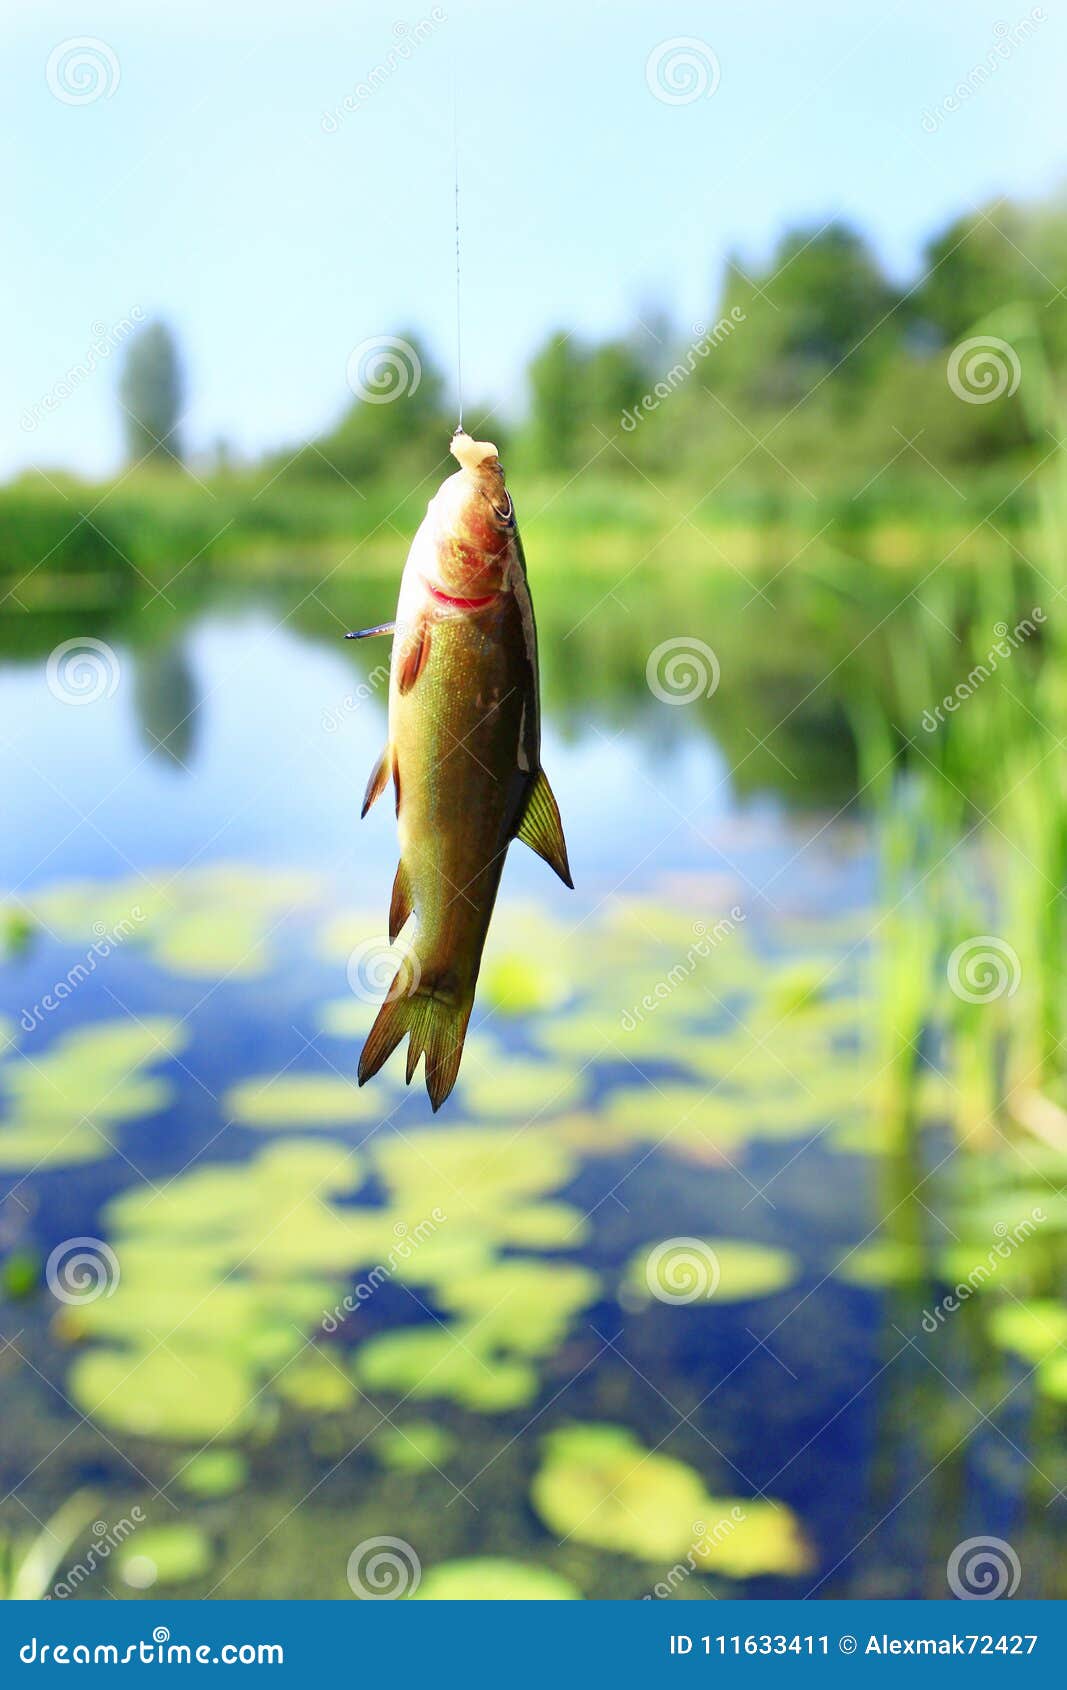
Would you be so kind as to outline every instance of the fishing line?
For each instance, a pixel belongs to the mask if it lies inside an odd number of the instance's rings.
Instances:
[[[455,330],[458,418],[457,433],[463,430],[462,334],[461,329],[461,275],[460,252],[460,215],[459,206],[460,194],[459,171],[458,118],[455,67],[453,63],[452,76],[452,100],[453,122],[455,240]]]

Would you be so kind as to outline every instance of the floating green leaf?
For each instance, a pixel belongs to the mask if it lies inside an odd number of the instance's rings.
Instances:
[[[584,1090],[583,1080],[571,1063],[556,1063],[487,1051],[483,1053],[476,1047],[467,1053],[469,1060],[460,1076],[464,1105],[472,1114],[528,1121],[557,1114],[574,1105]]]
[[[370,1090],[358,1087],[354,1075],[351,1081],[335,1074],[308,1074],[289,1069],[281,1073],[244,1081],[228,1090],[223,1100],[223,1109],[237,1124],[268,1130],[287,1130],[299,1126],[328,1127],[375,1119],[384,1112],[381,1097]]]
[[[372,1451],[384,1466],[396,1471],[413,1472],[442,1467],[454,1453],[457,1441],[449,1431],[427,1420],[409,1420],[393,1424],[376,1434],[371,1443]]]
[[[999,1348],[1016,1353],[1032,1364],[1042,1363],[1054,1357],[1056,1351],[1067,1342],[1067,1310],[1061,1302],[1050,1298],[1000,1303],[993,1309],[990,1319],[990,1336]]]
[[[125,1583],[133,1589],[149,1589],[161,1585],[177,1585],[201,1579],[211,1568],[213,1556],[210,1542],[200,1528],[188,1523],[177,1523],[143,1528],[124,1543],[118,1554],[119,1573]]]
[[[772,1573],[800,1575],[812,1560],[794,1515],[787,1507],[765,1500],[718,1498],[708,1495],[698,1474],[685,1464],[658,1451],[649,1451],[627,1428],[589,1423],[559,1428],[543,1441],[543,1461],[531,1488],[532,1503],[550,1531],[560,1538],[573,1538],[614,1553],[624,1553],[650,1563],[670,1563],[684,1557],[692,1570],[703,1569],[741,1578]]]
[[[319,1413],[336,1412],[349,1406],[355,1398],[355,1391],[351,1380],[342,1370],[339,1364],[319,1348],[307,1347],[274,1378],[273,1385],[278,1394],[297,1407],[309,1412]]]
[[[621,1290],[624,1300],[631,1306],[644,1307],[655,1299],[668,1304],[702,1305],[712,1300],[718,1303],[755,1300],[776,1294],[795,1281],[797,1270],[795,1258],[788,1252],[756,1242],[715,1237],[703,1239],[675,1238],[641,1247],[629,1261]]]
[[[223,1448],[207,1448],[191,1458],[177,1473],[176,1480],[184,1490],[194,1496],[212,1498],[230,1495],[244,1487],[248,1476],[248,1460],[239,1450]]]
[[[113,1153],[114,1145],[108,1129],[122,1122],[156,1113],[170,1103],[172,1091],[168,1081],[145,1073],[148,1068],[183,1050],[187,1038],[179,1023],[161,1016],[91,1023],[55,1039],[44,1051],[6,1061],[0,1069],[0,1097],[7,1103],[0,1126],[0,1167],[73,1164],[102,1159]]]
[[[581,1592],[568,1580],[544,1567],[497,1557],[478,1557],[442,1563],[425,1574],[413,1598],[423,1600],[568,1600],[581,1598]]]

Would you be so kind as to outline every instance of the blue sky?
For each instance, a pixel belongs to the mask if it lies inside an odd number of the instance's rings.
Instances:
[[[1044,19],[973,99],[929,134],[921,121],[990,50],[998,21],[1014,24],[1031,10],[1022,0],[805,0],[736,0],[732,5],[616,0],[495,4],[442,0],[422,40],[353,112],[338,108],[433,7],[420,0],[359,4],[327,0],[40,0],[3,22],[0,82],[9,257],[0,282],[6,373],[0,476],[34,463],[106,474],[122,460],[113,355],[29,430],[18,420],[84,359],[96,333],[136,311],[170,320],[183,345],[191,386],[186,435],[201,450],[223,435],[248,456],[324,428],[345,408],[347,355],[364,338],[416,328],[451,368],[453,345],[452,81],[458,89],[464,264],[464,356],[467,392],[518,407],[528,353],[557,324],[595,336],[623,330],[652,305],[666,306],[681,325],[705,319],[731,247],[758,263],[784,225],[845,215],[866,230],[896,276],[912,274],[925,239],[956,212],[1002,193],[1031,198],[1057,190],[1067,177],[1061,89],[1067,22],[1065,0],[1043,0]],[[719,65],[715,93],[678,105],[654,97],[645,74],[650,53],[677,36],[704,43]],[[50,91],[46,66],[57,45],[82,36],[104,43],[119,72],[111,97],[70,105]]]

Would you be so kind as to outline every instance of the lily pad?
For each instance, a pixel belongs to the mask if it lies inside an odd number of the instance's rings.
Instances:
[[[359,1347],[353,1364],[356,1381],[361,1387],[419,1401],[450,1400],[483,1414],[505,1412],[528,1404],[538,1392],[537,1372],[528,1362],[489,1356],[471,1340],[471,1333],[436,1324],[384,1332]]]
[[[213,1498],[231,1495],[244,1487],[248,1477],[248,1460],[239,1450],[223,1448],[207,1448],[191,1458],[175,1477],[184,1490],[192,1495],[205,1498]]]
[[[0,1067],[0,1097],[6,1104],[0,1127],[0,1167],[75,1164],[101,1159],[113,1154],[114,1145],[108,1129],[123,1122],[156,1113],[171,1102],[172,1089],[168,1081],[148,1074],[147,1069],[184,1049],[186,1034],[177,1022],[160,1016],[90,1023],[58,1038],[31,1060],[15,1056]]]
[[[351,1380],[336,1362],[318,1349],[310,1347],[300,1353],[272,1382],[276,1392],[297,1407],[308,1412],[321,1413],[336,1412],[349,1406],[355,1398],[355,1390]]]
[[[532,1504],[553,1534],[655,1564],[687,1558],[690,1564],[739,1578],[774,1573],[798,1576],[810,1566],[811,1556],[794,1515],[786,1506],[769,1501],[709,1497],[698,1474],[684,1463],[644,1447],[628,1429],[618,1426],[589,1423],[559,1428],[543,1441],[543,1460],[531,1487]]]
[[[427,1420],[410,1420],[388,1426],[373,1438],[371,1448],[378,1460],[389,1469],[402,1472],[419,1472],[427,1469],[440,1468],[450,1459],[456,1448],[456,1440],[449,1431]]]
[[[223,1109],[236,1124],[266,1130],[287,1130],[298,1126],[329,1127],[374,1119],[384,1112],[381,1098],[370,1089],[358,1087],[354,1076],[350,1081],[334,1074],[308,1074],[287,1070],[282,1073],[244,1081],[228,1090],[223,1100]]]
[[[462,1097],[466,1107],[471,1114],[527,1121],[560,1113],[574,1105],[585,1089],[585,1082],[571,1063],[559,1063],[487,1052],[481,1063],[477,1059],[477,1050],[466,1053],[476,1059],[461,1072]]]
[[[170,1345],[144,1354],[97,1347],[75,1358],[70,1377],[71,1396],[86,1414],[119,1431],[151,1438],[162,1437],[178,1442],[203,1443],[223,1432],[236,1437],[248,1428],[253,1404],[253,1381],[240,1364],[215,1351]]]
[[[872,1289],[882,1287],[918,1283],[928,1274],[928,1261],[924,1252],[914,1244],[906,1241],[876,1237],[842,1254],[834,1271],[836,1277],[850,1284]]]
[[[487,1008],[506,1016],[520,1016],[546,1012],[565,1000],[568,990],[566,978],[549,964],[522,953],[513,951],[492,957],[483,968],[480,979],[480,996]]]
[[[778,1293],[794,1282],[797,1272],[796,1260],[790,1253],[761,1243],[715,1237],[706,1239],[674,1238],[640,1248],[629,1261],[621,1290],[628,1305],[642,1308],[654,1300],[667,1304],[701,1305],[713,1300],[720,1303],[756,1300]]]
[[[152,880],[140,875],[121,882],[77,881],[57,885],[33,901],[33,909],[50,929],[73,943],[86,946],[103,937],[112,946],[131,942],[146,948],[157,965],[176,975],[190,979],[253,978],[264,975],[274,962],[274,932],[288,915],[309,905],[320,888],[318,878],[301,872],[272,871],[245,864],[218,864],[206,869],[184,870]]]
[[[1034,1365],[1052,1359],[1063,1344],[1067,1344],[1067,1310],[1061,1302],[1049,1298],[1001,1303],[992,1311],[989,1329],[992,1340],[999,1348],[1014,1352]]]
[[[332,999],[319,1008],[319,1029],[324,1035],[346,1040],[365,1040],[375,1018],[377,1005],[365,1003],[354,995],[346,998]]]
[[[443,1563],[427,1572],[414,1595],[414,1600],[564,1600],[581,1599],[581,1592],[568,1580],[547,1568],[500,1557],[476,1557]]]
[[[202,1578],[212,1568],[213,1552],[209,1540],[199,1528],[189,1523],[178,1523],[143,1528],[123,1544],[118,1554],[119,1575],[129,1587],[140,1590],[154,1588],[158,1585],[178,1585]]]

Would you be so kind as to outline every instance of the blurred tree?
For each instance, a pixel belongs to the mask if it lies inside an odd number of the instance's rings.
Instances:
[[[184,378],[175,339],[165,324],[158,322],[149,325],[130,344],[119,388],[119,397],[123,408],[128,454],[132,463],[147,461],[180,463],[183,456],[178,428],[184,403]]]
[[[578,461],[579,442],[585,420],[584,355],[572,335],[559,331],[553,334],[531,361],[528,372],[530,399],[528,436],[531,454],[537,467],[550,471],[575,467]]]
[[[586,356],[584,374],[586,406],[590,422],[610,439],[618,432],[623,413],[636,406],[656,376],[647,355],[642,358],[633,340],[616,338],[595,348]],[[595,437],[590,443],[591,451],[604,442]],[[671,360],[665,347],[661,356],[668,365]]]
[[[835,222],[810,234],[802,230],[788,233],[780,243],[769,276],[762,286],[782,317],[780,346],[786,355],[831,367],[851,365],[851,373],[863,379],[871,367],[864,353],[875,330],[889,317],[899,298],[863,237],[843,223]]]
[[[1041,277],[1024,256],[1026,234],[1021,214],[1011,205],[993,205],[988,212],[977,212],[957,219],[929,244],[924,253],[925,277],[913,296],[918,318],[928,324],[941,344],[951,345],[970,333],[982,317],[999,307],[1036,294]],[[1043,292],[1048,296],[1054,290],[1048,285]]]

